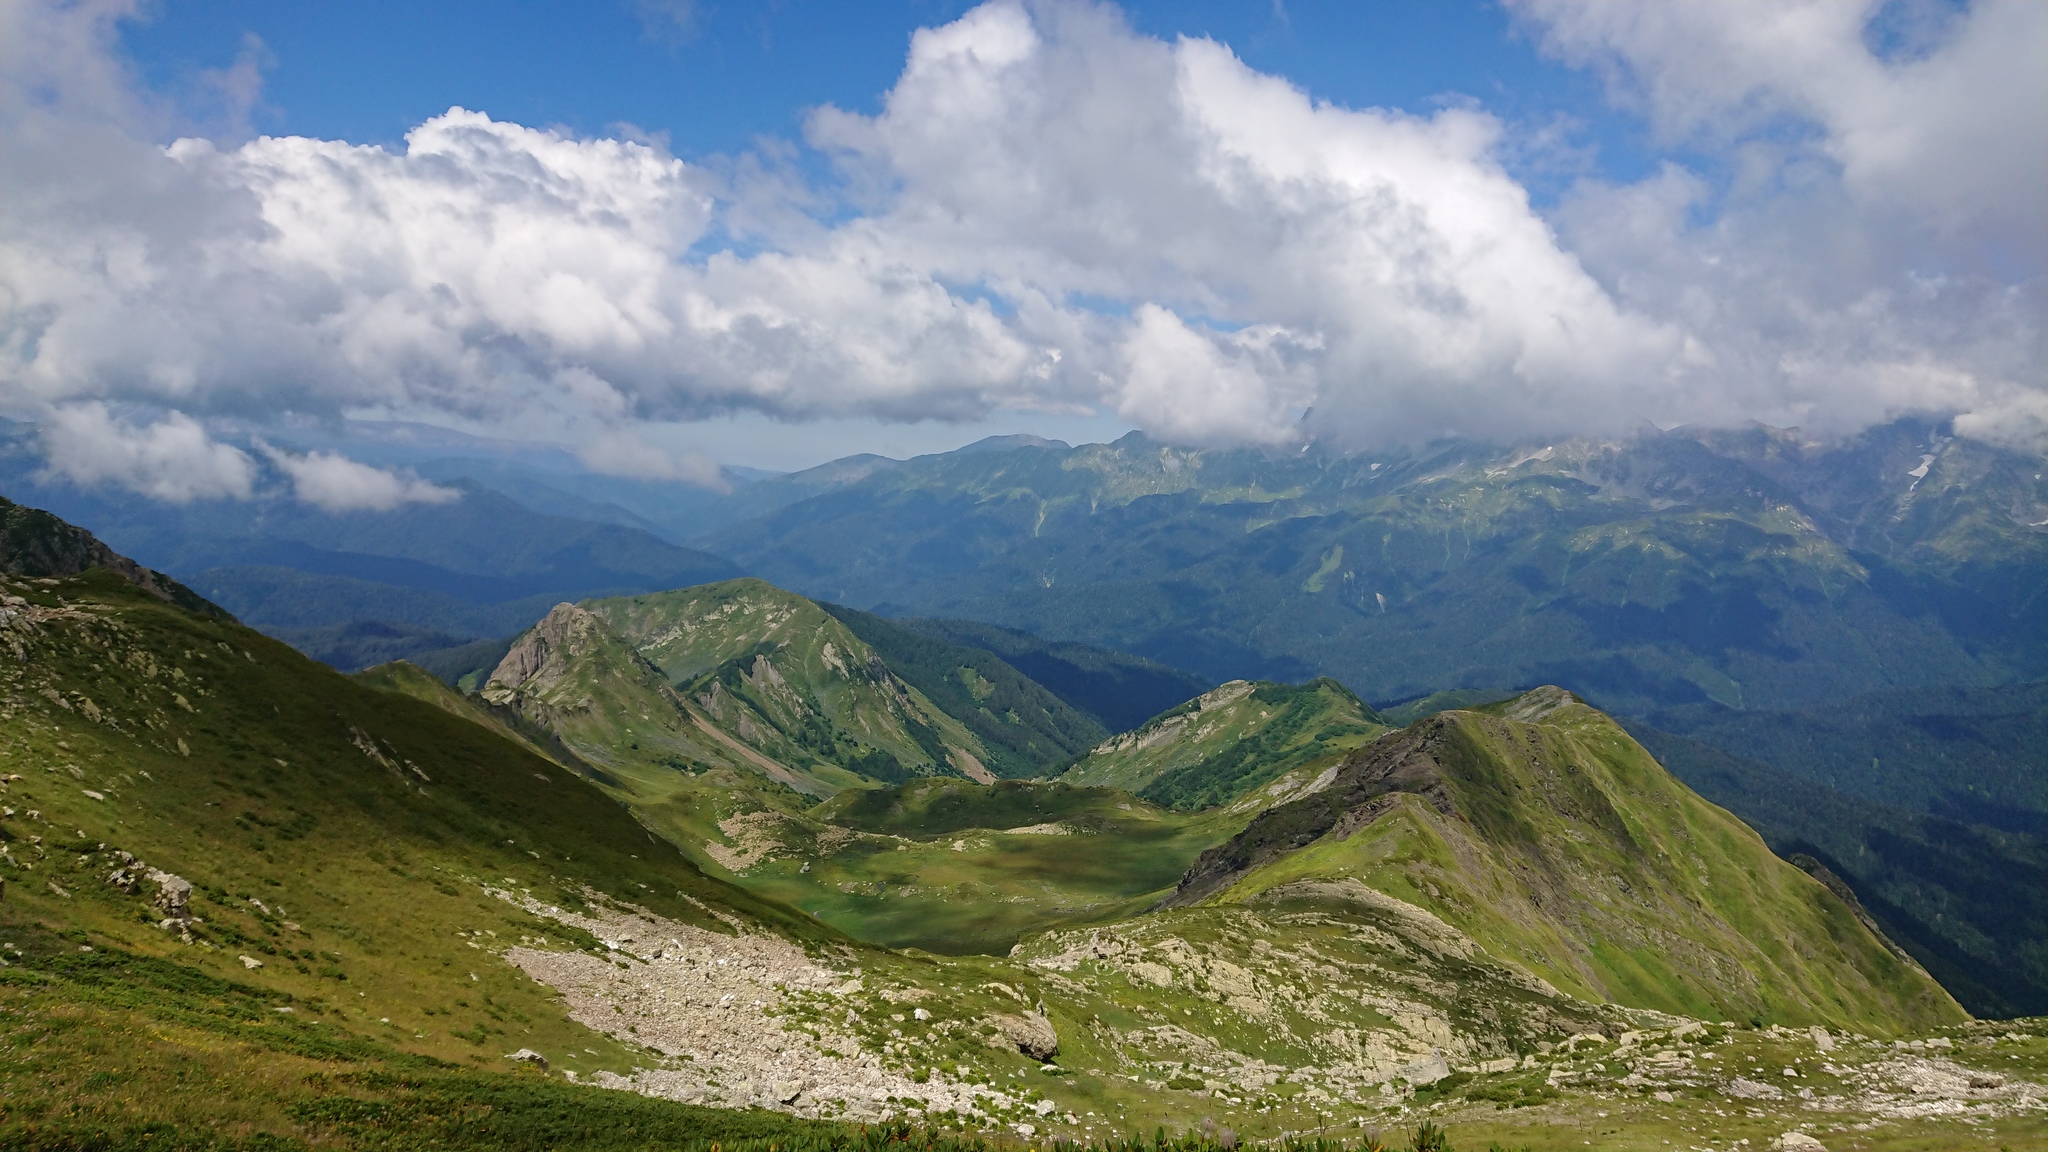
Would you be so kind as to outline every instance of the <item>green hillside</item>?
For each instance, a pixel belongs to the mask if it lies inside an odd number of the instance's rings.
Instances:
[[[1101,724],[984,648],[952,643],[871,614],[835,605],[819,605],[875,650],[889,669],[975,733],[989,753],[986,765],[997,777],[1012,778],[1034,775],[1086,749],[1109,734]]]
[[[1430,911],[1496,955],[1578,996],[1705,1018],[1823,1025],[1876,1031],[1965,1020],[1954,1000],[1915,963],[1864,928],[1850,908],[1808,876],[1775,857],[1752,830],[1687,790],[1611,720],[1556,688],[1542,688],[1484,710],[1442,712],[1350,756],[1323,790],[1264,812],[1232,841],[1206,853],[1182,880],[1174,904],[1237,903],[1288,885],[1350,881]]]
[[[1299,686],[1232,681],[1152,718],[1134,730],[1109,738],[1069,767],[1061,777],[1065,783],[1123,788],[1161,805],[1187,810],[1225,805],[1301,767],[1365,745],[1390,728],[1379,716],[1340,684],[1325,678]]]
[[[1164,810],[1115,789],[1070,786],[1064,782],[1004,781],[987,785],[934,777],[884,789],[850,789],[796,817],[764,811],[733,827],[741,833],[734,880],[864,941],[954,955],[1006,955],[1022,938],[1064,925],[1102,923],[1141,914],[1162,899],[1198,854],[1242,828],[1250,812]]]
[[[53,579],[22,563],[0,586],[0,1146],[37,1150],[258,1149],[685,1149],[689,1152],[973,1152],[1054,1142],[1101,1152],[1226,1152],[1223,1127],[1272,1152],[1338,1152],[1336,1143],[1281,1142],[1314,1128],[1362,1138],[1441,1122],[1459,1147],[1660,1147],[1713,1135],[1758,1147],[1797,1125],[1871,1149],[2040,1144],[2048,1039],[2038,1022],[1944,1027],[1907,1049],[1844,1034],[1721,1026],[1570,996],[1528,974],[1579,960],[1501,951],[1454,922],[1452,874],[1382,859],[1429,884],[1395,900],[1365,871],[1235,887],[1226,899],[1149,913],[1108,899],[1026,935],[1005,955],[938,956],[876,948],[704,873],[610,796],[624,787],[609,769],[536,739],[528,720],[399,665],[348,679],[220,615],[185,611],[106,566]],[[936,777],[847,793],[805,818],[818,854],[752,866],[883,878],[874,924],[910,922],[883,902],[979,855],[1010,888],[919,893],[901,908],[969,917],[1094,868],[1093,884],[1145,886],[1249,813],[1164,811],[1110,790]],[[579,637],[608,667],[554,659],[558,645],[603,622],[569,611],[516,659],[556,686],[650,707],[670,680],[607,630]],[[1485,719],[1497,740],[1607,748],[1594,715]],[[1809,938],[1808,981],[1841,976],[1835,958],[1869,942],[1850,931]],[[1653,786],[1616,818],[1645,841],[1674,822]],[[1721,900],[1725,836],[1682,804]],[[1578,871],[1566,890],[1606,909],[1620,890]],[[1605,781],[1635,761],[1572,761]],[[1752,943],[1710,940],[1712,954],[1743,961]],[[585,698],[566,690],[535,702],[570,712]],[[1490,837],[1516,828],[1475,807]],[[1559,816],[1546,832],[1606,827]],[[1869,1025],[1889,1037],[1908,1022],[1892,1016]],[[1640,914],[1597,923],[1641,928]]]
[[[819,931],[706,876],[634,822],[627,812],[553,763],[434,706],[360,686],[231,620],[189,614],[103,569],[64,580],[13,580],[0,591],[0,638],[14,658],[0,667],[0,800],[0,921],[17,945],[103,951],[192,993],[231,987],[260,1006],[235,1018],[243,1040],[332,1060],[356,1049],[498,1068],[501,1052],[522,1046],[572,1054],[588,1069],[630,1069],[634,1051],[572,1022],[552,992],[475,947],[548,937],[573,947],[577,936],[494,893],[524,893],[577,909],[625,899],[711,931],[731,930],[705,911],[708,902],[820,939]],[[209,1042],[186,1027],[143,1032],[164,1058],[216,1065]],[[193,1122],[210,1114],[208,1093],[196,1085],[167,1099],[130,1102],[155,1117]],[[121,1016],[123,1001],[96,994],[99,1006]]]
[[[1735,757],[1693,739],[1631,723],[1630,731],[1687,785],[1752,825],[1779,855],[1815,857],[1848,882],[1887,935],[1904,947],[1975,1015],[1996,1018],[2048,1014],[2048,843],[2039,837],[1852,796],[1775,766]]]
[[[715,721],[762,750],[800,764],[834,765],[867,778],[892,781],[936,773],[990,779],[988,749],[965,727],[896,675],[872,648],[815,603],[757,580],[743,579],[641,596],[595,601],[585,605]]]

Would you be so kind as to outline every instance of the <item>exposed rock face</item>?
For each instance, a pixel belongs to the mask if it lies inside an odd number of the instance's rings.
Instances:
[[[70,524],[48,512],[19,505],[0,496],[0,573],[31,577],[71,577],[94,567],[109,569],[151,595],[191,611],[220,616],[227,614],[172,578],[146,568],[112,550],[90,532]]]
[[[551,676],[560,676],[560,655],[574,649],[582,636],[605,627],[594,616],[573,604],[564,602],[557,605],[539,622],[516,642],[493,671],[482,693],[485,699],[497,704],[509,704],[518,691],[529,687],[544,688]]]
[[[1244,874],[1289,852],[1307,846],[1333,830],[1341,833],[1368,824],[1385,810],[1384,799],[1394,792],[1418,793],[1446,814],[1453,809],[1442,768],[1433,756],[1444,739],[1445,720],[1435,716],[1359,751],[1343,764],[1328,787],[1263,812],[1237,837],[1201,854],[1163,906],[1187,906],[1225,888]]]
[[[915,1100],[921,1109],[985,1118],[1015,1110],[1023,1101],[996,1088],[951,1080],[937,1073],[917,1081],[864,1046],[850,1027],[825,1022],[854,1011],[863,986],[859,975],[830,969],[789,941],[766,933],[746,931],[728,935],[669,921],[639,909],[574,913],[508,892],[485,890],[534,914],[588,931],[608,945],[606,955],[515,947],[503,952],[504,959],[563,993],[573,1020],[686,1061],[669,1068],[636,1070],[631,1077],[599,1072],[593,1082],[670,1099],[712,1106],[777,1108],[805,1116],[879,1120]],[[789,1010],[801,1004],[827,1005],[811,1032],[795,1025]],[[1056,1043],[1050,1024],[1039,1017],[1047,1045]]]
[[[1015,1047],[1018,1052],[1042,1062],[1050,1061],[1058,1052],[1058,1040],[1056,1031],[1048,1018],[1035,1012],[1027,1012],[1020,1014],[999,1014],[988,1017],[986,1021],[996,1027],[1003,1041]]]

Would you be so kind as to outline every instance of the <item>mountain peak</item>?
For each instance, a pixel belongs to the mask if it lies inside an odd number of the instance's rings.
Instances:
[[[36,578],[58,578],[77,575],[91,568],[106,568],[140,589],[164,601],[195,612],[223,616],[227,613],[163,573],[149,569],[114,551],[86,529],[71,524],[49,512],[20,505],[0,495],[0,573]]]

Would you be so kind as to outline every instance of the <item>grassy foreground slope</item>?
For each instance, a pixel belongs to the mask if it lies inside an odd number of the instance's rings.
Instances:
[[[1483,710],[1438,713],[1349,757],[1324,790],[1268,810],[1231,841],[1205,854],[1182,881],[1176,904],[1241,902],[1276,890],[1333,890],[1349,883],[1424,909],[1477,941],[1488,952],[1578,996],[1703,1018],[1827,1025],[1880,1033],[1967,1019],[1955,1001],[1911,959],[1869,931],[1848,906],[1813,879],[1773,855],[1754,831],[1686,789],[1611,720],[1557,688],[1543,688]]]
[[[29,1119],[21,1100],[100,1099],[110,1123],[258,1123],[263,1116],[225,1114],[207,1074],[232,1075],[252,1045],[330,1060],[503,1067],[504,1052],[525,1046],[573,1056],[572,1067],[630,1069],[635,1049],[572,1022],[552,992],[499,961],[487,950],[522,940],[573,949],[598,943],[485,892],[485,885],[573,907],[626,899],[707,931],[731,932],[709,906],[822,941],[829,934],[704,875],[602,794],[552,762],[438,707],[361,686],[230,620],[181,610],[104,568],[66,579],[10,579],[0,595],[0,877],[0,933],[14,950],[4,983],[12,1008],[56,995],[50,1044],[84,1043],[96,1020],[123,1021],[122,1057],[104,1066],[51,1059],[36,1094],[17,1081],[10,1120]],[[57,950],[110,957],[104,971],[81,959],[43,979],[23,964]],[[138,1013],[177,1009],[189,993],[200,1020],[144,1027]],[[165,986],[165,996],[122,999],[121,988],[138,982]],[[205,1022],[224,1012],[234,1026],[226,1037]],[[59,997],[51,980],[82,990]]]
[[[1372,709],[1334,680],[1320,679],[1301,685],[1232,681],[1198,696],[1096,746],[1061,776],[1067,783],[1123,788],[1156,803],[1183,810],[1225,805],[1311,762],[1329,759],[1370,742],[1390,728]]]

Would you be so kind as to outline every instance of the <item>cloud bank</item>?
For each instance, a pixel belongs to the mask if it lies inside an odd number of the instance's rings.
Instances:
[[[634,423],[750,410],[782,418],[974,419],[1005,411],[1114,411],[1159,436],[1190,443],[1286,442],[1307,432],[1358,445],[1457,433],[1505,439],[1752,418],[1842,432],[1910,410],[1957,414],[1959,429],[2040,450],[2048,422],[2042,323],[2048,146],[2048,5],[1987,0],[1921,34],[1884,41],[1879,7],[1854,3],[1625,5],[1583,0],[1515,0],[1547,52],[1594,70],[1699,171],[1675,162],[1637,185],[1584,184],[1546,215],[1500,161],[1510,128],[1474,105],[1420,114],[1322,104],[1210,41],[1139,36],[1112,7],[996,0],[917,36],[878,115],[816,109],[804,143],[833,160],[836,182],[807,184],[769,154],[706,168],[635,140],[574,138],[457,108],[417,126],[399,150],[296,137],[154,143],[162,127],[109,48],[125,4],[0,3],[0,198],[0,376],[9,412],[43,420],[55,471],[173,498],[238,495],[237,449],[208,440],[198,419],[402,410],[490,423],[544,415],[625,474],[695,475],[705,463],[664,459],[633,437]],[[408,499],[405,479],[374,484],[321,457],[287,468],[306,500]],[[114,421],[108,403],[164,413],[146,429]]]

